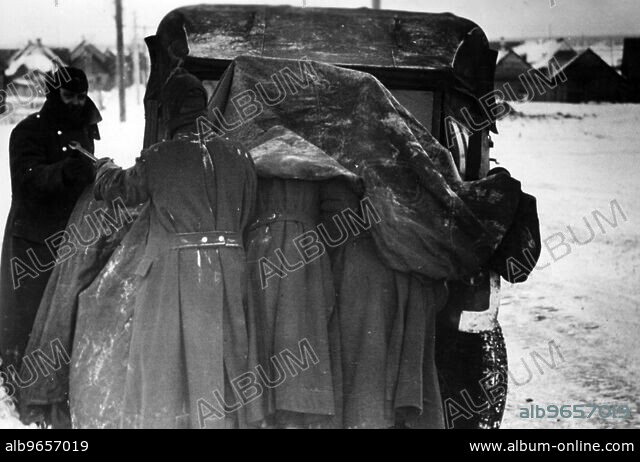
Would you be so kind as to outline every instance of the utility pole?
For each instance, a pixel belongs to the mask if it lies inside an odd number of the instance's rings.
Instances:
[[[140,65],[140,54],[138,34],[137,18],[137,14],[134,12],[133,20],[134,24],[133,51],[133,82],[135,86],[136,96],[136,102],[139,106],[141,101],[140,102],[141,93],[140,88],[141,84]]]
[[[120,114],[120,122],[126,122],[126,104],[125,61],[123,35],[123,15],[122,0],[115,0],[116,14],[117,42],[117,77],[119,94]]]
[[[372,0],[372,9],[378,9],[378,11],[381,7],[381,0]]]

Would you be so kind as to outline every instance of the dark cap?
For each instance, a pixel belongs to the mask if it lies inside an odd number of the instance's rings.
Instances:
[[[206,116],[207,112],[207,102],[208,98],[206,90],[199,79],[185,70],[179,68],[169,78],[161,91],[160,101],[162,109],[163,118],[169,132],[170,137],[177,128],[195,122],[199,116]]]
[[[83,93],[88,91],[89,86],[87,76],[83,70],[73,67],[61,67],[53,74],[52,79],[47,82],[48,89],[50,92],[56,89],[57,86],[66,90],[77,93]]]

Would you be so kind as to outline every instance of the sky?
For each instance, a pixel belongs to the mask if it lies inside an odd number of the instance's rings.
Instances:
[[[555,36],[572,37],[602,35],[640,35],[640,0],[381,0],[382,9],[388,9],[431,12],[450,12],[471,19],[483,28],[491,40]],[[115,42],[114,0],[1,0],[0,48],[21,47],[29,40],[41,38],[45,44],[52,46],[73,46],[84,38],[100,46],[112,48]],[[152,35],[163,16],[176,7],[195,3],[286,4],[314,7],[333,7],[354,8],[372,5],[370,0],[230,0],[221,2],[201,0],[190,1],[178,0],[123,0],[125,21],[125,42],[132,42],[134,34],[133,19],[137,15],[138,31],[139,36]]]

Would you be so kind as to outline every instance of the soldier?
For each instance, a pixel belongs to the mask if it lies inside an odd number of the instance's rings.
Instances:
[[[5,372],[9,378],[20,370],[22,359],[42,296],[55,263],[56,245],[56,234],[63,231],[78,199],[85,188],[94,181],[94,164],[69,147],[72,142],[78,142],[89,152],[94,152],[94,141],[99,139],[98,123],[102,120],[99,111],[88,96],[88,81],[84,72],[75,68],[59,68],[49,81],[46,102],[38,113],[32,114],[16,126],[10,137],[10,168],[12,188],[12,203],[7,222],[3,243],[0,282],[0,354]]]
[[[100,160],[95,187],[96,198],[109,201],[120,197],[128,206],[149,202],[150,214],[144,257],[138,263],[135,272],[141,278],[133,316],[131,343],[128,353],[121,427],[182,428],[241,427],[246,426],[245,409],[227,413],[213,412],[233,403],[232,381],[248,371],[250,347],[247,334],[245,256],[243,234],[251,216],[256,196],[256,174],[252,160],[244,149],[220,139],[201,144],[197,131],[197,118],[206,115],[207,95],[202,83],[192,75],[179,70],[168,81],[162,91],[161,103],[168,141],[159,143],[144,151],[134,167],[124,171],[109,160]]]

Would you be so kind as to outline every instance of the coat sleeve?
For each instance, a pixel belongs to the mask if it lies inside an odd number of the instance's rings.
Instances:
[[[65,160],[55,163],[48,163],[46,141],[42,134],[42,128],[34,121],[25,121],[12,132],[10,139],[10,160],[11,174],[13,185],[27,197],[35,199],[44,198],[63,193],[69,185],[65,183],[64,170]]]
[[[126,206],[135,206],[146,202],[149,198],[145,159],[142,157],[137,159],[135,166],[125,170],[118,166],[110,159],[103,159],[98,162],[96,180],[94,186],[94,194],[96,199],[111,202],[117,199],[121,199]]]

